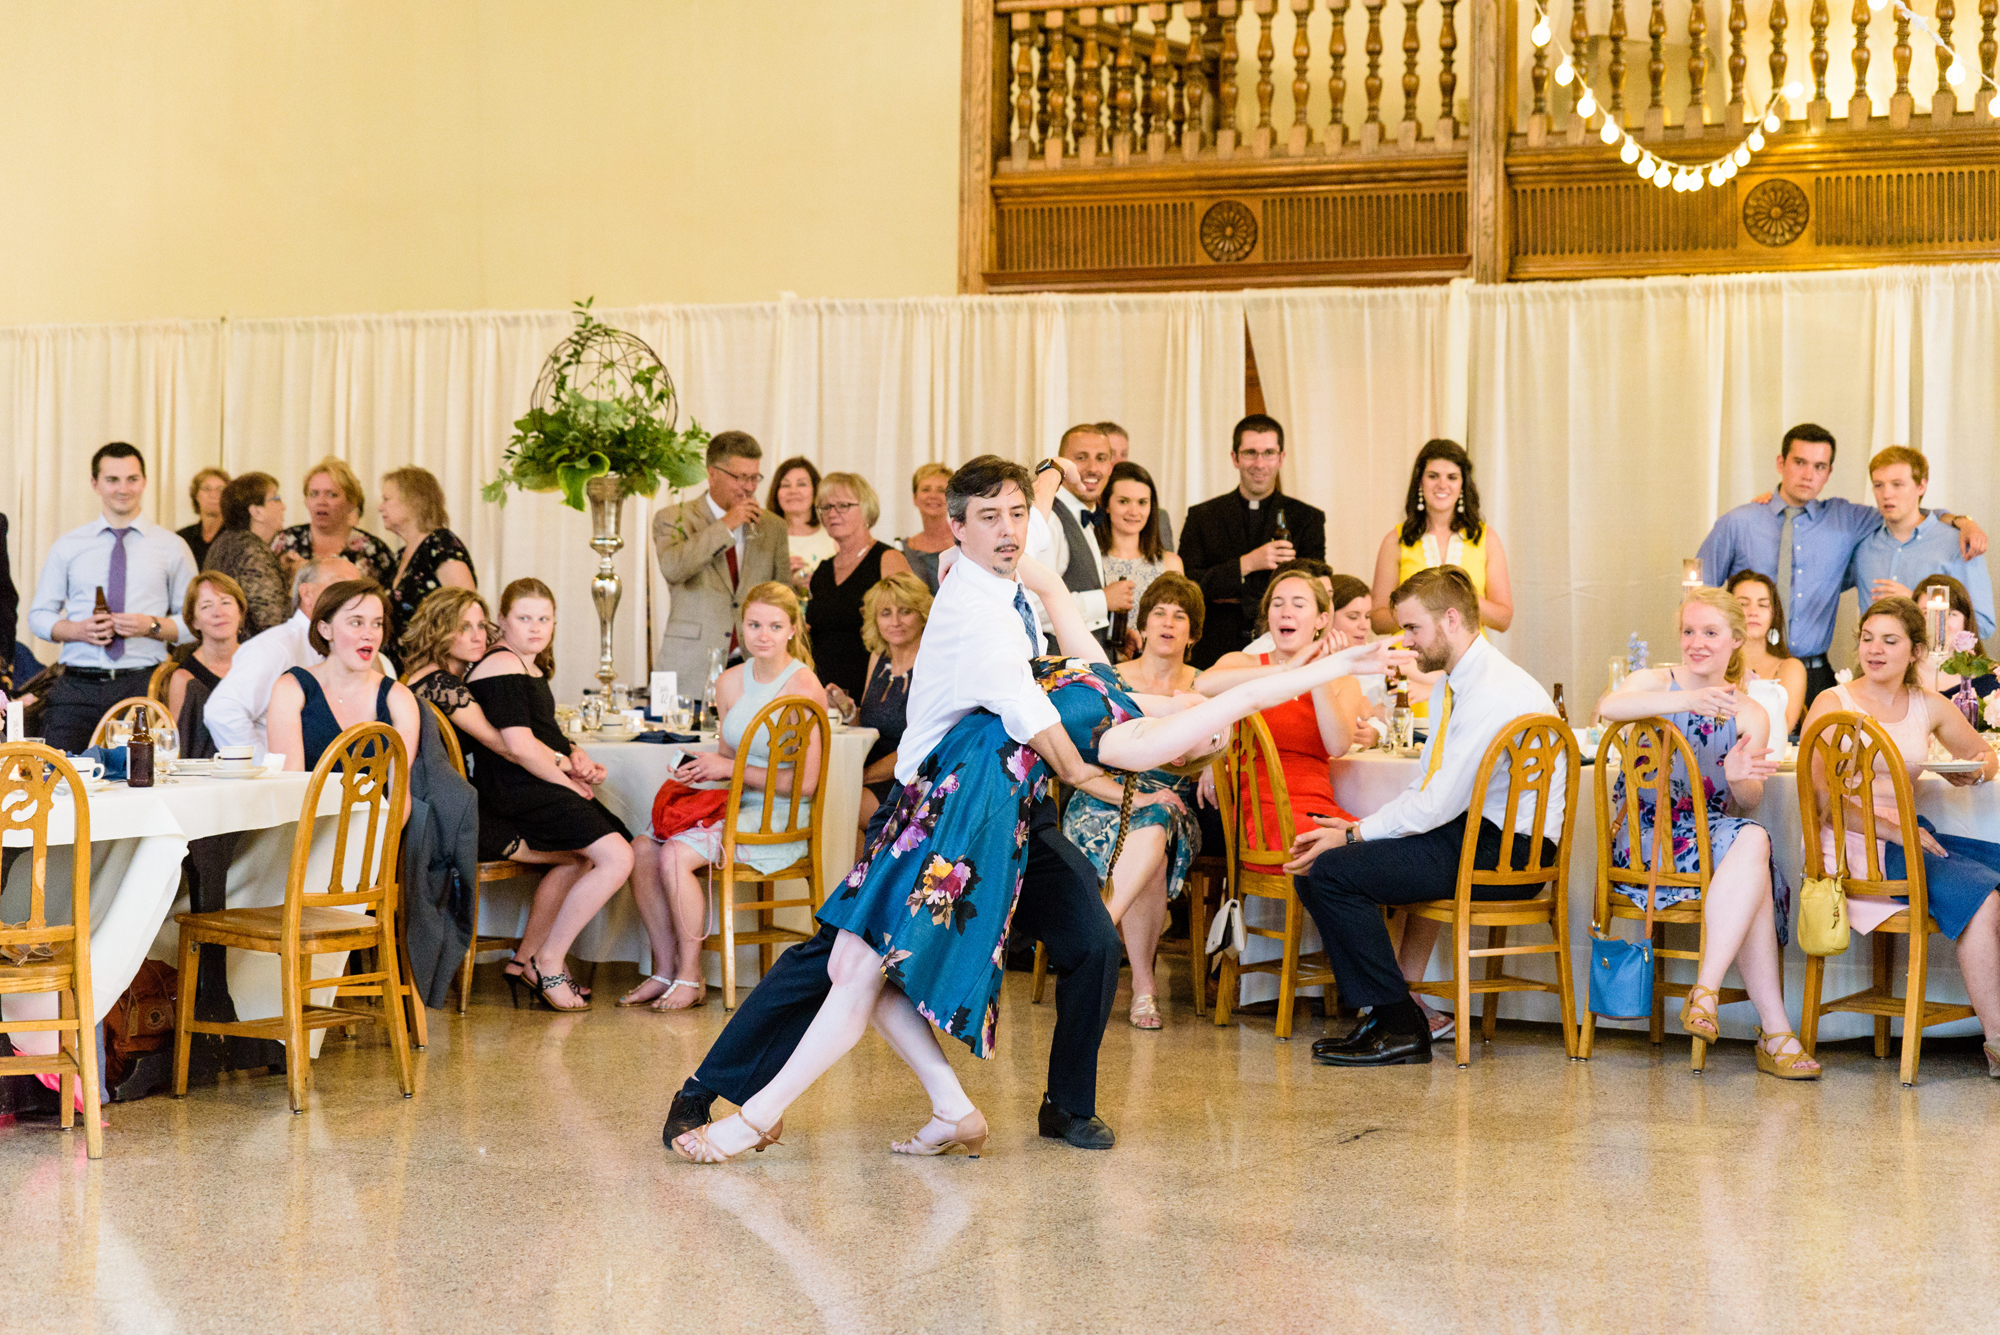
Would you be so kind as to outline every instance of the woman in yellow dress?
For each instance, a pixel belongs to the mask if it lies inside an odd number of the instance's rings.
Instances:
[[[1404,522],[1386,534],[1379,549],[1372,589],[1374,627],[1385,635],[1397,630],[1390,595],[1401,582],[1421,569],[1452,564],[1466,570],[1478,594],[1481,618],[1488,629],[1502,631],[1510,627],[1513,609],[1507,561],[1499,536],[1483,519],[1471,461],[1463,447],[1454,441],[1434,438],[1423,446],[1415,460],[1406,498]]]

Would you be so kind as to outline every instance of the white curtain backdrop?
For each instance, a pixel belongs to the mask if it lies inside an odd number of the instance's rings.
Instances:
[[[1473,454],[1486,511],[1510,553],[1518,615],[1505,648],[1540,676],[1592,693],[1633,630],[1670,658],[1679,570],[1718,513],[1770,486],[1779,436],[1801,419],[1825,424],[1842,442],[1829,493],[1867,500],[1866,459],[1886,444],[1915,443],[1932,459],[1932,500],[2000,529],[2000,265],[1881,269],[1818,275],[1148,296],[1024,296],[649,307],[601,312],[657,348],[681,389],[683,417],[758,436],[769,468],[794,453],[870,477],[884,501],[877,535],[890,540],[915,528],[907,481],[916,464],[992,451],[1025,460],[1048,451],[1067,424],[1109,418],[1123,422],[1173,514],[1232,485],[1227,433],[1242,410],[1244,325],[1254,337],[1268,407],[1288,428],[1287,489],[1329,510],[1329,560],[1366,578],[1378,543],[1399,513],[1410,457],[1432,435],[1461,439]],[[152,514],[176,527],[189,521],[185,479],[204,464],[268,470],[282,479],[296,521],[303,470],[327,452],[347,458],[371,489],[384,470],[412,461],[436,472],[488,593],[527,573],[549,582],[562,604],[557,690],[573,697],[596,667],[587,520],[549,497],[513,495],[503,509],[478,502],[548,350],[572,325],[566,312],[378,316],[0,329],[0,504],[12,522],[10,553],[25,605],[48,544],[96,511],[87,483],[89,453],[109,439],[131,439],[152,462]],[[617,652],[626,679],[639,680],[646,660],[648,501],[627,505]],[[654,625],[662,624],[665,590],[651,578]]]

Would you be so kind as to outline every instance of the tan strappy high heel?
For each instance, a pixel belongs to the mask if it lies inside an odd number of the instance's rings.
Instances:
[[[915,1137],[903,1142],[891,1143],[892,1153],[928,1157],[943,1155],[954,1147],[964,1149],[970,1158],[979,1158],[989,1134],[989,1127],[982,1113],[977,1109],[955,1123],[952,1137],[944,1142],[934,1145]],[[933,1120],[943,1120],[934,1116]]]
[[[762,1153],[768,1147],[782,1143],[780,1139],[784,1125],[782,1117],[768,1132],[754,1126],[740,1111],[733,1114],[752,1130],[758,1133],[759,1139],[746,1150],[734,1155],[724,1153],[709,1140],[708,1132],[714,1124],[705,1124],[685,1133],[673,1141],[671,1147],[677,1155],[692,1163],[711,1164],[725,1163],[748,1152]]]
[[[1757,1069],[1780,1079],[1804,1081],[1818,1080],[1823,1073],[1820,1068],[1800,1069],[1800,1063],[1814,1060],[1802,1050],[1794,1053],[1773,1053],[1764,1045],[1767,1039],[1796,1038],[1793,1030],[1767,1034],[1760,1026],[1755,1050]]]
[[[1719,1026],[1717,1020],[1719,991],[1696,984],[1691,987],[1679,1015],[1679,1020],[1685,1031],[1709,1043],[1719,1040]],[[1696,1004],[1704,993],[1708,1002],[1703,1006]]]

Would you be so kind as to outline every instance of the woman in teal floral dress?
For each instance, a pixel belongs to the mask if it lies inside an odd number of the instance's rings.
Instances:
[[[1682,733],[1695,757],[1709,840],[1710,883],[1700,905],[1705,929],[1697,979],[1679,1016],[1687,1032],[1710,1043],[1718,1039],[1719,990],[1733,962],[1760,1019],[1759,1068],[1789,1079],[1816,1078],[1819,1067],[1804,1054],[1784,1011],[1780,949],[1786,937],[1788,893],[1765,828],[1744,814],[1761,802],[1764,780],[1777,770],[1769,741],[1777,732],[1765,708],[1744,691],[1745,618],[1738,600],[1721,589],[1696,589],[1681,607],[1682,663],[1635,673],[1600,704],[1599,715],[1610,723],[1661,716]],[[1671,782],[1674,871],[1695,873],[1700,867],[1694,788],[1689,775],[1677,767]],[[1625,785],[1622,773],[1611,798],[1618,826],[1610,858],[1621,869],[1632,867],[1633,832],[1624,821]],[[1636,812],[1641,867],[1652,864],[1654,807],[1642,798]],[[1701,892],[1695,886],[1660,886],[1655,909],[1695,898]],[[1647,888],[1621,885],[1618,889],[1643,908]]]
[[[959,720],[924,760],[860,862],[819,910],[820,920],[841,929],[828,967],[834,987],[787,1065],[736,1113],[674,1142],[684,1157],[715,1163],[773,1142],[787,1106],[858,1041],[865,1022],[821,1026],[828,1016],[858,1016],[908,1035],[896,1012],[911,1011],[987,1058],[994,1050],[1006,939],[1026,864],[1029,812],[1048,784],[1048,766],[1031,746],[1012,740],[997,715],[978,709]],[[1129,773],[1204,760],[1218,749],[1235,721],[1305,692],[1326,680],[1414,659],[1380,641],[1248,680],[1209,700],[1192,694],[1169,698],[1130,694],[1100,657],[1035,659],[1035,675],[1063,722],[1056,744],[1072,746],[1084,765]],[[1042,599],[1065,645],[1091,643],[1059,577],[1025,558],[1018,565],[1022,585]],[[941,1054],[928,1050],[905,1059],[924,1062],[927,1086],[940,1079],[953,1086],[951,1104],[969,1106]],[[904,1153],[937,1153],[938,1147],[915,1140],[893,1147]],[[855,969],[851,961],[860,950],[881,961],[878,969]]]

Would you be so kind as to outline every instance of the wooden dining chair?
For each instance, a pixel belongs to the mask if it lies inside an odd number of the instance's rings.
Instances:
[[[274,1039],[286,1043],[288,1089],[293,1113],[303,1113],[311,1074],[309,1031],[365,1022],[386,1026],[403,1096],[415,1093],[409,1038],[406,1028],[397,920],[400,903],[400,848],[410,784],[409,761],[400,735],[389,725],[370,721],[344,730],[314,768],[305,794],[282,906],[178,914],[182,978],[195,978],[199,948],[203,943],[278,955],[282,979],[282,1015],[233,1023],[196,1020],[193,987],[182,987],[178,1003],[174,1081],[175,1097],[186,1096],[192,1034],[210,1033]],[[322,792],[331,783],[340,797],[331,842],[331,865],[322,884],[309,873]],[[315,955],[374,950],[373,971],[315,978],[311,972]],[[311,1004],[311,993],[334,990],[336,1004],[344,997],[374,995],[384,1003],[375,1008]],[[360,854],[350,867],[350,843],[360,841]]]
[[[119,718],[134,711],[143,711],[149,731],[162,726],[174,727],[174,720],[164,704],[148,696],[129,697],[111,706],[100,719],[90,738],[90,746],[103,746],[111,724]]]
[[[0,1021],[0,1034],[55,1031],[59,1038],[55,1053],[21,1054],[0,1057],[0,1075],[58,1074],[61,1128],[73,1128],[80,1081],[87,1157],[103,1157],[101,1099],[90,959],[90,826],[88,797],[79,775],[62,754],[44,745],[23,742],[0,745],[0,836],[26,833],[29,868],[28,917],[20,923],[0,923],[0,995],[58,993],[57,1019]],[[66,780],[74,814],[70,886],[70,922],[53,925],[46,919],[51,818],[61,801],[56,786]]]
[[[1282,1041],[1291,1037],[1297,991],[1310,986],[1325,986],[1329,1013],[1332,1008],[1336,980],[1324,950],[1301,956],[1301,940],[1307,913],[1295,890],[1294,877],[1281,869],[1290,860],[1296,826],[1280,756],[1264,719],[1255,714],[1236,723],[1229,747],[1218,761],[1217,797],[1227,842],[1228,875],[1234,895],[1246,903],[1253,897],[1282,903],[1285,925],[1277,930],[1245,922],[1246,935],[1280,942],[1279,958],[1247,964],[1224,954],[1212,1016],[1217,1027],[1230,1024],[1243,974],[1272,973],[1278,980],[1275,1036]],[[1262,796],[1269,793],[1276,825],[1266,825]]]
[[[1656,1046],[1664,1041],[1666,1001],[1686,998],[1692,983],[1669,981],[1662,960],[1699,961],[1706,948],[1704,904],[1713,871],[1706,802],[1693,803],[1698,868],[1686,873],[1675,871],[1672,786],[1675,772],[1683,774],[1697,791],[1703,784],[1698,764],[1683,734],[1666,718],[1650,717],[1617,724],[1606,730],[1596,755],[1593,786],[1597,842],[1595,893],[1592,921],[1600,932],[1609,932],[1615,920],[1645,921],[1645,907],[1614,891],[1617,886],[1633,886],[1643,897],[1650,883],[1659,887],[1694,887],[1698,894],[1669,908],[1656,908],[1653,914],[1654,980],[1649,1039]],[[1654,807],[1651,869],[1640,854],[1642,799],[1650,795]],[[1586,1006],[1576,1056],[1587,1061],[1593,1054],[1596,1013]],[[1694,926],[1697,941],[1693,951],[1667,948],[1667,926]],[[1614,842],[1621,829],[1631,834],[1631,856],[1623,869],[1612,865]],[[1704,1071],[1708,1041],[1692,1034],[1691,1070]],[[1613,779],[1623,773],[1626,796],[1622,813],[1612,811]],[[1717,1007],[1749,999],[1743,988],[1720,988]]]
[[[782,695],[765,706],[753,717],[736,754],[727,801],[721,861],[707,872],[711,890],[718,886],[719,931],[704,938],[702,949],[721,953],[725,1010],[734,1010],[736,995],[736,946],[753,944],[760,948],[760,973],[769,971],[777,946],[808,941],[816,929],[799,930],[780,926],[773,919],[778,909],[799,908],[817,911],[823,866],[821,817],[825,804],[831,733],[826,710],[809,698]],[[768,729],[770,749],[761,819],[755,829],[744,830],[739,823],[747,756],[761,729]],[[807,850],[794,862],[768,873],[737,862],[738,849],[794,844],[803,841]],[[807,887],[805,897],[780,897],[777,882],[804,879]],[[736,898],[738,884],[767,887],[750,900]],[[752,930],[739,933],[734,920],[741,912],[754,915]]]
[[[174,674],[180,668],[180,663],[171,655],[157,666],[149,679],[147,694],[148,699],[164,705],[168,698],[169,685]]]
[[[500,859],[478,863],[472,894],[472,932],[459,978],[459,1014],[467,1014],[476,958],[482,946],[479,926],[482,903],[481,887],[486,884],[528,877],[538,878],[547,868],[508,859]],[[449,717],[432,701],[424,701],[436,717],[439,732],[450,761],[461,777],[469,777],[463,750]],[[517,950],[521,943],[521,937],[483,937],[484,948]]]
[[[1797,771],[1806,878],[1838,877],[1847,896],[1905,897],[1908,904],[1869,933],[1873,953],[1871,986],[1828,1003],[1821,1000],[1826,957],[1807,955],[1800,1043],[1809,1057],[1815,1053],[1820,1016],[1827,1012],[1854,1012],[1873,1016],[1875,1057],[1887,1058],[1893,1018],[1903,1019],[1900,1079],[1905,1087],[1915,1086],[1924,1028],[1975,1016],[1971,1005],[1928,1001],[1929,937],[1941,929],[1929,912],[1925,863],[1922,855],[1906,856],[1906,874],[1900,879],[1886,878],[1874,801],[1874,781],[1885,771],[1893,783],[1901,838],[1906,850],[1922,847],[1913,787],[1899,747],[1873,718],[1856,713],[1833,711],[1810,725],[1800,741]],[[1900,997],[1891,978],[1895,936],[1908,938],[1908,958]],[[1865,865],[1850,866],[1846,835],[1852,829],[1862,835]],[[1834,852],[1830,863],[1819,833],[1824,825],[1834,832]]]
[[[1489,746],[1474,779],[1454,898],[1407,905],[1410,915],[1452,926],[1452,978],[1410,983],[1411,992],[1452,999],[1456,1011],[1455,1059],[1461,1069],[1470,1065],[1471,995],[1483,994],[1482,1041],[1490,1043],[1496,1025],[1498,994],[1509,992],[1554,993],[1559,997],[1564,1046],[1569,1057],[1579,1055],[1569,944],[1567,885],[1570,847],[1581,786],[1581,757],[1574,734],[1562,718],[1551,714],[1520,716],[1504,727]],[[1483,810],[1496,771],[1504,762],[1508,787],[1497,868],[1483,871],[1475,866]],[[1503,973],[1506,957],[1552,953],[1558,977],[1552,982]],[[1525,811],[1531,828],[1540,831],[1558,794],[1564,801],[1559,839],[1552,855],[1540,836],[1517,834],[1516,826]],[[1508,944],[1509,930],[1521,926],[1541,926],[1552,932],[1547,944]],[[1473,899],[1474,888],[1486,886],[1516,887],[1528,893],[1519,898]],[[1512,869],[1517,841],[1527,841],[1528,853],[1521,870]],[[1473,950],[1470,934],[1475,927],[1487,928],[1487,947]],[[1473,960],[1486,960],[1485,977],[1472,978]]]

